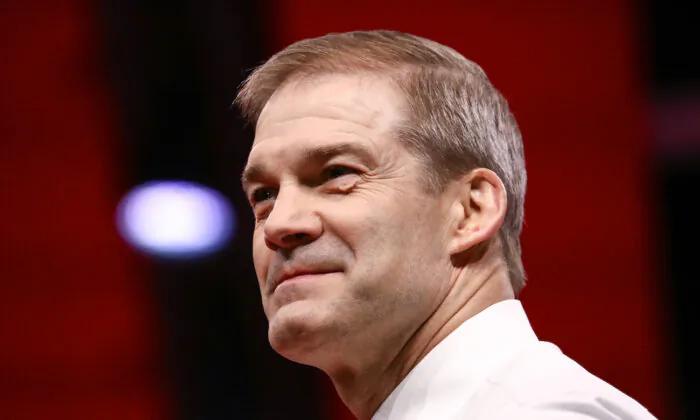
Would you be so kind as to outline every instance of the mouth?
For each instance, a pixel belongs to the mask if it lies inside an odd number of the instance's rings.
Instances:
[[[272,290],[272,294],[282,284],[286,282],[298,281],[315,277],[327,274],[332,274],[340,271],[334,270],[314,270],[310,269],[308,270],[295,270],[285,271],[281,277],[273,285]]]

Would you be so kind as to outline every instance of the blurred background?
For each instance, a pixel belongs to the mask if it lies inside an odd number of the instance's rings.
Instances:
[[[529,176],[523,244],[525,265],[530,281],[521,298],[541,339],[553,342],[588,369],[639,401],[660,419],[698,419],[698,320],[696,259],[698,234],[695,198],[700,180],[700,75],[697,22],[688,2],[653,0],[524,1],[404,0],[334,2],[318,0],[46,0],[39,2],[4,1],[0,6],[0,175],[0,419],[350,419],[327,380],[315,370],[283,360],[270,349],[250,253],[252,219],[238,181],[253,135],[230,105],[245,74],[272,53],[294,41],[330,32],[384,28],[411,32],[451,46],[482,66],[510,103],[523,131]]]

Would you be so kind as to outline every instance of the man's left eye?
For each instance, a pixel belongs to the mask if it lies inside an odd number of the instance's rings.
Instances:
[[[345,166],[330,166],[324,170],[326,179],[333,179],[341,177],[350,174],[354,174],[358,172],[356,170]]]

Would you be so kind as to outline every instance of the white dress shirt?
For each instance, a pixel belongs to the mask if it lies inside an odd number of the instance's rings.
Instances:
[[[565,355],[553,344],[539,341],[532,329],[520,302],[516,300],[507,300],[493,305],[466,321],[434,348],[404,379],[384,402],[373,416],[373,420],[443,420],[458,419],[481,420],[584,420],[599,419],[610,420],[655,419],[644,407],[612,386],[593,375]]]

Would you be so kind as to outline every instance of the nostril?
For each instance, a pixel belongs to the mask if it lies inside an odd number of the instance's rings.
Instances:
[[[286,235],[281,239],[283,243],[288,245],[297,244],[306,240],[310,235],[306,233],[293,233],[295,234],[290,234]]]

